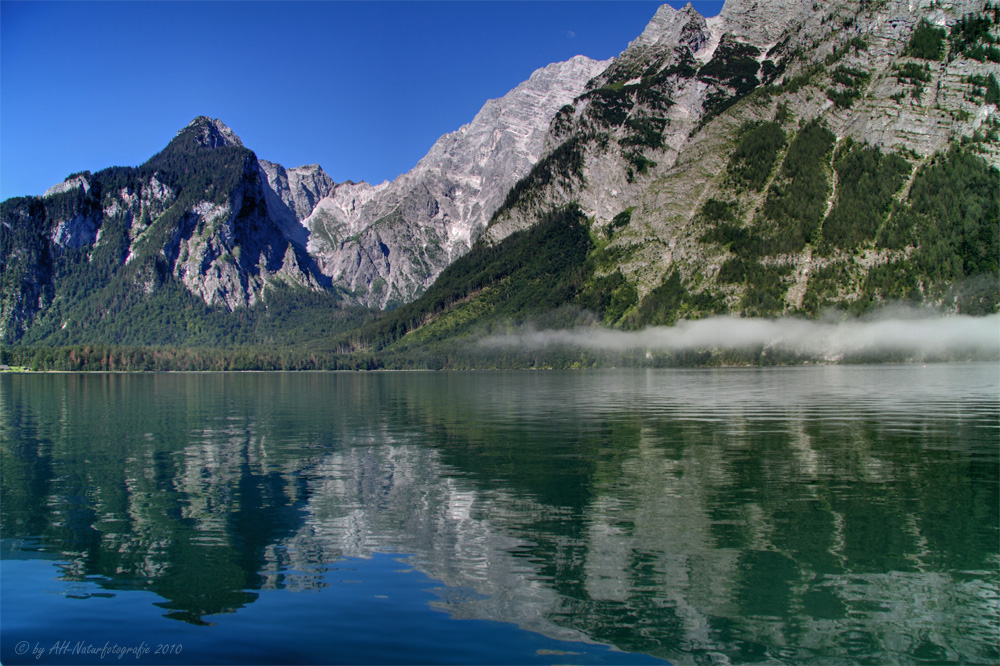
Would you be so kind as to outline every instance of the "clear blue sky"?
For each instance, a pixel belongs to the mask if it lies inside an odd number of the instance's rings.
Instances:
[[[2,0],[0,4],[0,198],[39,194],[72,172],[141,164],[163,147],[182,127],[199,114],[222,119],[258,156],[290,167],[318,162],[334,180],[382,182],[410,169],[440,136],[470,121],[486,100],[503,95],[540,67],[581,54],[600,60],[616,56],[642,31],[661,3],[656,1],[436,2],[57,2]],[[693,3],[704,16],[718,14],[722,1]]]

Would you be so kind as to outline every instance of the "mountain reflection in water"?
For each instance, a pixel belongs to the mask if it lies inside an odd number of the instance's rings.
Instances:
[[[5,551],[58,553],[63,579],[98,582],[103,589],[154,591],[166,616],[198,624],[252,605],[265,590],[305,591],[325,587],[337,562],[384,553],[407,554],[406,563],[444,585],[433,603],[454,617],[499,620],[561,640],[594,641],[683,663],[726,657],[735,662],[789,660],[996,662],[997,652],[1000,374],[995,364],[930,366],[842,366],[752,370],[342,374],[40,375],[0,377],[3,538],[30,540]]]

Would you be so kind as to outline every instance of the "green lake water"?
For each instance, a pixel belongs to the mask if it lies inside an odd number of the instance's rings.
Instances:
[[[768,369],[425,373],[35,374],[0,376],[0,662],[5,663],[220,663],[531,664],[581,663],[996,664],[1000,654],[1000,368],[992,364],[816,366]]]

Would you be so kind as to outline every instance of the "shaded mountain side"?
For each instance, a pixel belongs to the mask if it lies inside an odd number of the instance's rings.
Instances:
[[[315,304],[318,319],[347,305],[337,293],[322,293],[321,278],[307,252],[287,239],[268,212],[267,185],[255,157],[225,125],[201,117],[180,132],[165,149],[138,168],[117,167],[73,176],[45,196],[11,199],[0,204],[0,266],[2,273],[0,312],[0,340],[28,343],[219,344],[255,340],[252,323],[266,310],[264,287],[275,293],[274,308],[299,301]],[[338,312],[330,321],[353,317]]]

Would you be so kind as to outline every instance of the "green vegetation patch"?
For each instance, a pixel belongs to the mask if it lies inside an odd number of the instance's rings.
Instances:
[[[903,64],[894,66],[897,82],[911,85],[911,96],[915,99],[920,99],[924,90],[924,84],[931,80],[930,66],[926,64],[922,65],[915,63],[905,63]]]
[[[593,251],[589,260],[592,261],[593,270],[600,272],[607,272],[612,270],[617,266],[633,257],[637,249],[637,246],[631,245],[606,245],[603,247],[597,248]]]
[[[606,126],[615,127],[623,125],[633,107],[636,103],[635,97],[636,85],[620,87],[609,85],[591,91],[582,96],[590,100],[586,113],[591,118]]]
[[[882,304],[907,302],[913,304],[919,303],[923,297],[915,268],[910,261],[900,260],[873,267],[864,278],[859,298],[851,306],[851,310],[860,313]]]
[[[658,149],[663,147],[663,132],[667,125],[667,119],[658,117],[638,117],[628,119],[625,124],[629,131],[627,135],[618,142],[624,147],[634,146]]]
[[[940,154],[919,169],[912,184],[906,204],[895,209],[876,239],[879,246],[890,249],[915,248],[908,261],[896,267],[923,283],[925,296],[948,301],[970,313],[981,314],[998,311],[997,292],[988,286],[1000,281],[1000,172],[968,149],[953,147],[949,152]],[[868,303],[885,293],[894,296],[901,292],[908,296],[913,292],[908,288],[892,289],[882,286],[866,294]],[[972,285],[969,292],[962,292],[962,285]],[[883,284],[889,278],[881,276]]]
[[[618,230],[628,226],[631,220],[632,214],[635,211],[634,207],[629,207],[617,214],[604,228],[604,234],[607,239],[611,239]]]
[[[943,60],[945,52],[945,41],[947,33],[945,29],[936,27],[923,19],[913,32],[904,54],[911,57],[927,60],[938,61]]]
[[[980,157],[959,149],[953,149],[921,169],[914,181],[909,194],[910,211],[920,247],[914,259],[922,272],[936,283],[1000,271],[1000,173]]]
[[[644,298],[630,324],[632,328],[639,328],[650,325],[671,325],[675,323],[680,315],[681,306],[689,295],[682,282],[680,272],[675,269],[671,274],[663,279],[662,283]]]
[[[855,100],[860,97],[863,89],[870,79],[870,73],[858,69],[844,66],[838,66],[831,75],[832,81],[838,85],[827,89],[826,93],[828,98],[841,108],[850,108]]]
[[[741,302],[741,307],[746,315],[764,317],[779,315],[785,310],[785,295],[788,289],[788,277],[794,268],[791,264],[769,265],[763,266],[759,265],[751,266],[751,271],[747,273],[746,283],[747,287]]]
[[[776,63],[770,59],[765,59],[761,64],[759,77],[762,84],[767,85],[771,84],[784,73],[787,67],[787,60],[781,60]]]
[[[731,154],[727,172],[739,186],[755,191],[760,191],[766,183],[772,172],[779,153],[786,145],[786,134],[777,122],[764,122],[744,125],[736,145]]]
[[[822,219],[830,189],[828,164],[830,153],[835,142],[835,136],[816,119],[803,126],[790,143],[780,171],[781,178],[772,183],[763,207],[763,214],[771,224],[769,239],[764,249],[766,254],[781,254],[800,251],[814,236]]]
[[[910,165],[904,158],[896,154],[886,155],[876,148],[854,143],[847,140],[835,159],[834,168],[837,174],[837,200],[830,213],[824,222],[822,233],[824,241],[836,247],[846,250],[875,239],[876,234],[890,211],[894,196],[905,182],[910,172]]]
[[[575,112],[574,105],[568,104],[560,108],[553,120],[551,125],[553,135],[558,136],[563,136],[568,134],[571,130],[573,126],[573,119]]]
[[[717,244],[732,249],[745,242],[749,234],[749,230],[741,225],[737,215],[737,203],[708,198],[699,210],[698,219],[706,228],[698,239],[700,243],[711,244]]]
[[[993,27],[997,22],[997,8],[989,3],[982,13],[970,13],[966,15],[952,26],[948,37],[953,53],[959,53],[966,57],[984,62],[1000,62],[1000,49],[997,45],[1000,41],[993,33]]]
[[[698,70],[697,75],[701,81],[715,85],[716,89],[707,95],[701,125],[729,108],[760,85],[758,75],[761,66],[757,59],[761,53],[759,49],[749,44],[737,41],[727,33],[721,40],[711,60]]]
[[[721,284],[733,284],[745,287],[744,295],[740,307],[748,314],[754,316],[770,316],[779,314],[785,309],[784,296],[788,289],[787,278],[794,267],[790,264],[765,264],[754,258],[737,255],[727,260],[720,268],[716,281]]]
[[[496,219],[504,212],[513,208],[524,201],[531,201],[550,185],[559,184],[570,186],[583,183],[583,169],[584,163],[583,148],[580,138],[575,137],[567,140],[541,159],[528,174],[517,182],[508,193],[504,202],[494,214],[491,221]]]
[[[585,309],[599,314],[602,321],[608,325],[615,325],[630,310],[637,304],[638,296],[636,286],[627,280],[619,269],[609,275],[600,277],[590,277],[577,299],[577,303]]]
[[[973,75],[966,77],[965,81],[973,86],[968,97],[976,101],[980,100],[987,104],[996,104],[1000,105],[1000,86],[994,74],[990,73],[988,76],[978,75]]]
[[[737,220],[736,215],[736,203],[729,201],[724,201],[711,198],[706,200],[700,208],[699,213],[703,220],[709,223],[716,224],[722,222],[734,222]]]
[[[752,45],[737,41],[730,35],[724,35],[711,60],[699,69],[697,73],[698,78],[703,81],[721,84],[734,89],[736,95],[743,95],[749,92],[759,84],[757,77],[760,66],[757,59],[760,55],[760,50]]]
[[[803,298],[802,309],[811,316],[818,316],[826,309],[838,304],[842,290],[851,283],[852,277],[848,263],[842,261],[829,264],[813,270],[808,281],[806,292]]]
[[[632,150],[624,153],[624,157],[628,164],[626,171],[626,178],[629,183],[633,182],[637,174],[643,175],[647,174],[649,169],[657,167],[657,162],[648,158],[637,150]]]
[[[680,319],[693,319],[726,312],[726,304],[721,294],[709,290],[693,293],[686,286],[679,270],[675,268],[670,274],[664,277],[661,283],[644,297],[635,310],[631,312],[623,323],[625,328],[638,329],[648,326],[674,325]]]

